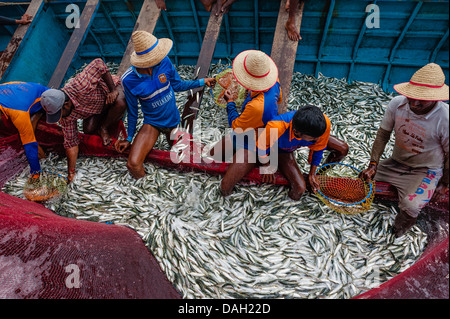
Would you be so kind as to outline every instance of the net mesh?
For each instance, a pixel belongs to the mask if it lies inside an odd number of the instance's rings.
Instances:
[[[227,67],[229,68],[224,69],[217,74],[215,78],[216,82],[215,86],[211,90],[211,94],[216,104],[222,107],[226,107],[227,103],[224,98],[224,94],[227,89],[231,91],[233,95],[233,99],[237,106],[241,106],[245,99],[245,95],[246,89],[238,83],[233,74],[232,67]]]
[[[180,299],[181,297],[163,273],[157,261],[135,231],[127,227],[79,220],[58,216],[40,204],[11,196],[0,191],[0,299],[121,299],[125,298],[136,299]]]
[[[27,182],[25,183],[23,193],[26,198],[31,201],[40,202],[46,201],[59,196],[63,194],[67,188],[67,179],[63,176],[59,174],[53,172],[47,171],[43,171],[29,178]]]
[[[331,209],[337,212],[347,214],[352,214],[363,213],[370,209],[372,203],[375,195],[375,182],[372,181],[368,182],[358,178],[359,170],[349,165],[338,163],[326,164],[318,168],[316,172],[316,177],[319,183],[319,189],[316,193],[316,196]]]

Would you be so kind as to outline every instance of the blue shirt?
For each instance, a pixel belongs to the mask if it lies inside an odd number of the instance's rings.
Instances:
[[[138,116],[138,102],[140,103],[144,118],[143,123],[162,128],[169,128],[176,127],[181,121],[179,111],[177,107],[174,92],[183,91],[203,86],[206,83],[204,79],[192,81],[182,81],[178,73],[168,57],[165,57],[158,66],[153,67],[153,72],[151,76],[138,73],[135,67],[131,66],[121,77],[127,104],[128,113],[127,117],[128,121],[127,129],[128,141],[132,141],[136,131],[136,127]]]
[[[324,114],[327,126],[323,135],[319,137],[317,141],[313,142],[304,140],[295,136],[292,130],[292,122],[295,112],[294,110],[286,113],[278,115],[268,122],[263,132],[258,140],[258,151],[260,155],[265,156],[270,153],[270,149],[276,145],[279,153],[287,153],[292,152],[301,147],[308,147],[310,150],[308,161],[311,165],[320,165],[323,155],[323,153],[327,146],[331,130],[331,123],[328,117]],[[276,134],[271,135],[270,131],[273,129]]]

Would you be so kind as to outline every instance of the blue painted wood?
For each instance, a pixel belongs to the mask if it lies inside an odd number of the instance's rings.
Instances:
[[[319,72],[320,72],[320,65],[322,54],[325,44],[325,42],[327,38],[329,28],[332,18],[333,11],[335,6],[335,0],[330,0],[327,16],[324,27],[323,28],[323,32],[318,51],[317,56],[317,60],[315,72],[315,76],[317,77]]]
[[[448,81],[449,73],[449,1],[339,0],[306,1],[303,11],[301,36],[304,38],[299,42],[294,71],[314,75],[320,72],[327,76],[345,78],[350,82],[356,80],[378,83],[383,85],[384,89],[391,91],[394,84],[406,81],[420,67],[430,62],[441,64]],[[213,58],[213,63],[230,61],[243,50],[252,49],[259,49],[270,55],[279,7],[279,0],[240,0],[233,4],[230,11],[224,18]],[[128,43],[141,7],[144,0],[102,0],[102,7],[97,13],[86,38],[71,66],[72,70],[100,55],[108,61],[120,63],[124,50],[123,42]],[[157,37],[171,37],[174,41],[174,47],[170,54],[175,64],[196,64],[210,14],[203,7],[198,0],[166,0],[168,11],[162,13],[154,32]],[[79,4],[81,9],[87,0],[49,0],[45,5],[54,11],[52,38],[67,37],[73,32],[63,27],[67,15],[64,8],[70,3]],[[365,10],[366,6],[373,3],[379,7],[380,17],[380,28],[367,28],[365,21],[368,14]],[[0,27],[0,48],[5,47],[10,34],[4,27]],[[40,77],[45,78],[48,71],[41,70],[45,74]],[[37,54],[30,49],[30,55]],[[15,16],[19,16],[18,12],[14,9]]]
[[[347,76],[348,82],[351,82],[351,78],[352,79],[355,62],[357,55],[358,50],[363,38],[367,28],[366,19],[364,19],[357,39],[353,49],[352,57],[352,61]],[[372,4],[376,4],[377,2],[376,0],[371,3]],[[369,14],[368,12],[367,17]]]
[[[193,14],[195,25],[197,33],[198,38],[198,42],[201,43],[203,42],[203,40],[200,28],[197,11],[195,5],[194,0],[190,0],[190,2]]]
[[[387,90],[388,81],[392,66],[392,63],[395,57],[396,52],[406,34],[406,33],[413,22],[418,13],[422,6],[422,2],[417,2],[416,6],[415,7],[401,33],[391,51],[389,57],[389,61],[387,69],[383,80],[382,85],[385,90]]]
[[[66,30],[60,28],[52,7],[44,7],[34,19],[32,29],[28,32],[10,65],[1,79],[1,83],[12,81],[18,81],[33,82],[47,85],[48,82],[56,66],[68,40],[69,36]],[[51,41],[54,37],[59,41]],[[52,39],[47,35],[52,34]]]

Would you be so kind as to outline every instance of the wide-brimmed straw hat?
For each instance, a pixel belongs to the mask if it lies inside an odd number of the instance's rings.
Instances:
[[[278,68],[271,58],[263,52],[258,50],[246,50],[237,55],[233,62],[233,73],[237,81],[244,87],[253,91],[264,91],[272,87],[277,82],[278,76]]]
[[[132,35],[132,40],[135,52],[133,52],[130,58],[130,61],[133,66],[139,68],[149,68],[154,66],[160,63],[168,54],[172,48],[173,42],[171,39],[165,38],[158,39],[153,35],[145,31],[135,31]]]
[[[426,65],[414,73],[409,82],[402,83],[394,85],[394,89],[399,93],[407,97],[418,100],[435,101],[444,101],[449,100],[449,87],[445,83],[445,76],[440,66],[434,63],[431,63]]]

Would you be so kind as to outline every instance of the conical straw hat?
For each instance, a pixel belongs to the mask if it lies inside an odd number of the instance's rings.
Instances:
[[[240,53],[233,61],[233,73],[237,81],[244,87],[253,91],[264,91],[272,87],[277,82],[278,76],[278,70],[276,65],[270,57],[263,52],[258,50],[248,50]]]
[[[135,52],[133,52],[130,58],[130,61],[133,66],[139,68],[149,68],[154,66],[161,62],[168,54],[172,48],[173,42],[171,39],[165,38],[158,39],[151,34],[145,31],[135,31],[132,35],[132,40]]]
[[[394,89],[399,93],[407,97],[418,100],[435,101],[444,101],[449,100],[449,87],[445,83],[445,76],[440,66],[434,63],[431,63],[426,65],[414,73],[409,82],[402,83],[394,85]]]

